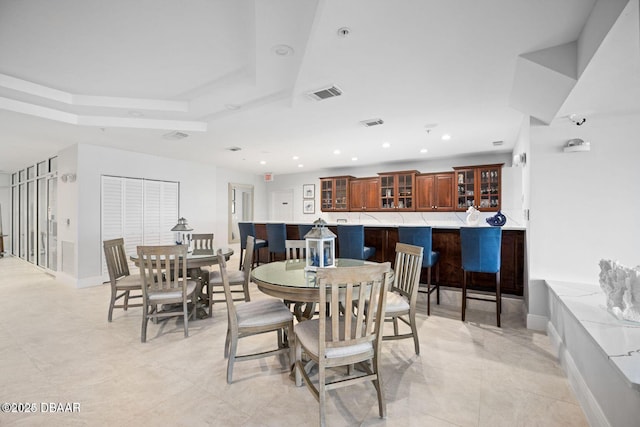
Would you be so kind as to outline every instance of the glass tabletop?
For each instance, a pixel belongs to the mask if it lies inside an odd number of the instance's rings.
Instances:
[[[301,260],[295,260],[279,261],[261,265],[252,270],[252,280],[259,283],[265,283],[284,287],[297,288],[316,288],[315,278],[317,274],[313,271],[304,271],[306,263],[304,259]],[[367,264],[375,264],[367,261],[344,258],[335,260],[337,267],[350,267],[361,266]]]

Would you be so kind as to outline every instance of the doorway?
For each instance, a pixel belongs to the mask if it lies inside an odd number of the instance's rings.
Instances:
[[[271,192],[271,213],[270,220],[273,221],[290,222],[294,220],[293,205],[293,189],[289,190],[282,190]]]

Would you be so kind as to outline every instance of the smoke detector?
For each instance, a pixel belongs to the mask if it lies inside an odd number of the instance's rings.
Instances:
[[[579,138],[575,138],[567,141],[563,149],[564,152],[586,152],[590,151],[590,143],[583,140]]]
[[[330,98],[340,96],[342,95],[342,91],[337,86],[334,85],[309,93],[308,96],[317,101],[319,101]]]
[[[372,119],[361,121],[360,123],[366,127],[370,127],[380,125],[384,123],[384,121],[383,120],[379,118],[374,118],[376,119]]]

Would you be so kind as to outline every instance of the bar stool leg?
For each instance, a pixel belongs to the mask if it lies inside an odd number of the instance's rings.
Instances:
[[[497,308],[496,306],[497,318],[497,326],[500,327],[501,313],[501,299],[500,278],[500,274],[499,270],[496,274],[496,300]]]
[[[467,272],[463,270],[463,282],[462,303],[462,319],[463,323],[465,321],[466,303],[467,295],[466,297],[467,292],[466,288],[467,284]]]

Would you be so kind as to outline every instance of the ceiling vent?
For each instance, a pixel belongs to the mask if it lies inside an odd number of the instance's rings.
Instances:
[[[492,142],[493,146],[500,146],[504,144],[504,141],[500,140],[497,140]]]
[[[383,119],[377,118],[376,119],[372,119],[366,120],[359,122],[362,124],[366,127],[370,127],[380,125],[384,123]]]
[[[342,91],[334,85],[314,92],[309,93],[308,96],[313,99],[318,101],[342,95]]]
[[[241,150],[241,148],[236,146],[232,146],[234,147],[229,147],[225,149],[232,152],[242,151]]]
[[[174,131],[163,135],[164,140],[165,139],[172,140],[178,140],[183,139],[189,136],[189,134],[182,132],[178,131]]]

